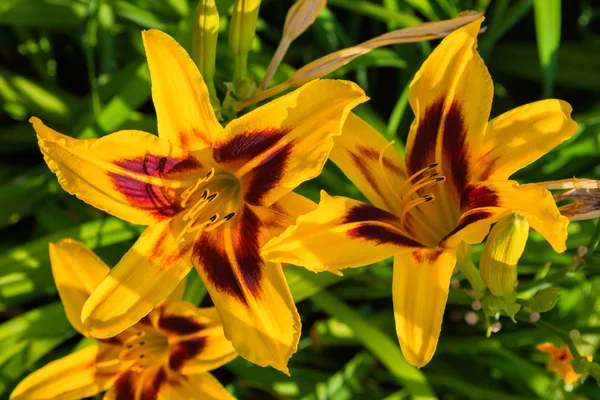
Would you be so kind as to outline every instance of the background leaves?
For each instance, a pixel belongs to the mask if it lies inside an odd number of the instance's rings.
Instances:
[[[68,323],[58,300],[49,267],[47,243],[67,236],[83,241],[113,266],[142,230],[106,215],[62,191],[42,161],[28,118],[35,114],[60,131],[76,137],[98,137],[124,127],[156,132],[156,120],[150,96],[150,83],[141,42],[141,29],[158,28],[169,32],[189,50],[194,3],[190,0],[5,0],[0,3],[0,225],[0,398],[6,398],[16,383],[32,370],[71,351],[80,341]],[[363,399],[441,398],[446,399],[559,399],[600,398],[600,390],[591,379],[566,389],[559,378],[544,370],[544,356],[535,350],[535,344],[556,339],[552,333],[522,321],[515,323],[502,317],[500,331],[486,339],[483,313],[472,308],[473,299],[467,294],[468,283],[459,275],[455,275],[438,350],[432,362],[420,371],[410,367],[402,357],[395,338],[391,297],[391,265],[389,261],[347,272],[343,277],[288,267],[285,272],[304,324],[299,351],[291,360],[291,378],[237,359],[216,373],[239,398]],[[591,0],[374,0],[330,1],[313,25],[293,43],[271,84],[283,83],[296,69],[319,57],[389,31],[424,21],[450,18],[467,9],[485,10],[487,30],[480,38],[479,48],[495,81],[494,115],[525,103],[554,95],[572,103],[580,127],[574,139],[516,175],[518,180],[531,182],[576,177],[600,178],[600,4]],[[595,354],[600,336],[600,263],[589,246],[598,227],[597,220],[571,224],[567,253],[557,255],[539,235],[532,234],[519,267],[519,296],[526,300],[545,287],[559,287],[562,293],[557,306],[541,318],[571,333],[577,344],[586,354]],[[417,43],[377,49],[333,73],[331,77],[355,80],[373,100],[356,110],[402,149],[413,115],[407,104],[407,88],[414,74],[436,43]],[[284,18],[291,1],[263,0],[248,70],[259,83],[281,36]],[[361,199],[361,195],[335,166],[328,164],[320,178],[302,185],[298,191],[316,200],[320,189]],[[232,74],[226,31],[231,0],[216,1],[221,17],[215,84],[222,99]],[[211,304],[195,274],[188,281],[186,299],[205,305]],[[473,249],[475,263],[482,248]]]

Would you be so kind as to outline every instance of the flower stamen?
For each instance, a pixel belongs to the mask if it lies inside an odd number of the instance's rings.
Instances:
[[[409,202],[403,206],[402,211],[400,217],[400,226],[403,228],[409,211],[414,208],[422,204],[435,200],[434,194],[429,193],[421,197],[416,199]]]
[[[185,208],[189,199],[195,191],[197,191],[201,184],[208,181],[213,177],[215,172],[214,168],[211,168],[207,174],[203,177],[196,180],[193,185],[189,187],[183,192],[182,192],[180,196],[182,200],[180,204],[182,208]]]

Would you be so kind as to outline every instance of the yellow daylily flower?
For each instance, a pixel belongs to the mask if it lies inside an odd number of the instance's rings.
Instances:
[[[546,368],[549,372],[553,372],[562,377],[563,377],[565,384],[573,384],[582,376],[576,372],[570,362],[574,358],[568,346],[565,345],[561,346],[557,346],[549,342],[539,344],[536,348],[540,351],[549,354],[549,357],[546,364]],[[588,361],[592,362],[592,356],[583,356],[588,359]]]
[[[96,343],[48,364],[30,375],[18,384],[10,396],[11,400],[56,400],[82,399],[106,391],[104,399],[234,399],[209,371],[225,364],[237,356],[231,344],[225,337],[219,317],[214,307],[199,309],[181,299],[185,284],[181,284],[165,301],[139,322],[115,337],[96,340]],[[50,246],[50,258],[54,279],[67,316],[73,327],[83,335],[89,336],[79,317],[85,300],[111,271],[95,254],[81,243],[70,239],[66,239]]]
[[[294,221],[297,215],[312,209],[313,203],[291,191],[299,184],[319,174],[350,110],[368,98],[355,83],[336,80],[316,80],[221,127],[212,110],[207,89],[198,70],[186,52],[169,35],[157,30],[149,30],[142,33],[152,80],[152,93],[158,119],[158,136],[138,131],[122,131],[97,139],[77,140],[55,132],[36,118],[32,119],[45,160],[65,190],[94,206],[132,223],[149,225],[138,240],[89,298],[82,310],[83,322],[96,337],[109,337],[121,332],[142,318],[177,286],[193,265],[198,270],[219,313],[226,335],[240,355],[261,366],[270,365],[287,373],[287,361],[297,349],[301,323],[279,263],[266,263],[259,254],[261,244]]]
[[[508,179],[511,174],[534,161],[573,134],[577,124],[570,119],[571,106],[559,100],[545,100],[517,108],[488,122],[493,94],[492,80],[475,46],[482,18],[452,33],[433,51],[411,83],[409,98],[416,117],[409,134],[405,159],[392,149],[386,139],[361,119],[351,113],[330,157],[373,204],[369,205],[343,197],[331,197],[323,193],[320,204],[315,211],[299,217],[296,224],[263,246],[262,256],[271,261],[294,263],[315,271],[329,270],[336,273],[341,268],[362,266],[394,256],[393,296],[397,335],[405,357],[416,367],[429,363],[437,345],[451,276],[456,263],[457,249],[461,243],[474,244],[484,240],[491,224],[508,214],[516,212],[526,217],[530,225],[544,236],[558,252],[564,251],[568,220],[560,215],[550,193],[538,185],[520,185]]]

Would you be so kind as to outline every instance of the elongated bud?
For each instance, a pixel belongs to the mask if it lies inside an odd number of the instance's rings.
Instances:
[[[192,58],[198,67],[201,74],[208,88],[211,103],[217,115],[220,113],[220,103],[218,99],[214,82],[217,43],[219,27],[219,14],[214,0],[200,0],[195,10],[193,28]]]
[[[552,310],[558,301],[560,294],[560,289],[556,287],[550,287],[542,290],[537,293],[528,303],[529,307],[535,311],[540,312],[546,312]]]
[[[281,40],[267,70],[264,78],[260,85],[259,89],[264,90],[268,85],[271,79],[276,71],[291,43],[306,30],[309,26],[313,24],[318,15],[325,6],[327,2],[326,0],[297,0],[290,8],[286,16]]]
[[[255,84],[251,78],[247,75],[247,61],[251,46],[254,37],[260,4],[260,0],[236,0],[233,7],[233,12],[230,24],[229,35],[229,45],[233,54],[234,62],[234,74],[233,79],[235,95],[239,98],[245,98],[249,96],[253,93]]]
[[[525,218],[514,213],[498,221],[491,231],[487,239],[480,261],[480,274],[494,296],[502,296],[514,290],[514,285],[517,278],[517,265],[526,245],[529,230],[529,226]]]

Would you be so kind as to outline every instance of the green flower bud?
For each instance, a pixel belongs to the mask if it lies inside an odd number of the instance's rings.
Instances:
[[[231,19],[229,31],[229,45],[233,54],[234,64],[234,73],[233,78],[234,88],[234,92],[238,98],[245,98],[253,93],[244,92],[253,86],[245,82],[251,79],[247,73],[247,61],[251,46],[254,37],[260,4],[260,0],[236,0],[233,6],[233,13]],[[238,86],[242,89],[243,93],[237,93]]]
[[[220,103],[218,99],[214,82],[217,43],[219,27],[219,14],[214,0],[200,0],[195,10],[193,28],[192,58],[198,67],[201,74],[208,88],[211,103],[217,115],[219,115],[220,109]]]
[[[488,237],[480,260],[480,273],[484,281],[495,296],[502,296],[510,292],[514,291],[514,287],[517,277],[517,265],[526,245],[529,230],[529,226],[525,218],[514,213],[505,217],[495,224]]]
[[[528,306],[532,309],[539,312],[545,312],[549,311],[554,308],[560,296],[560,289],[556,287],[550,287],[542,290],[537,293],[533,298],[529,300]]]

